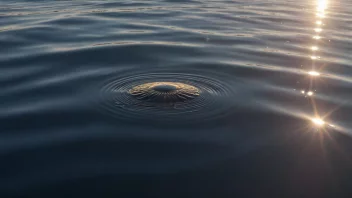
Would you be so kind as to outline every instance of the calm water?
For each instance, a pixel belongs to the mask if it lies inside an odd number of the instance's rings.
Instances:
[[[288,1],[265,0],[261,1],[126,1],[122,2],[102,1],[2,1],[0,5],[0,197],[220,197],[352,197],[352,91],[352,2],[347,0],[335,1],[330,0]],[[182,95],[182,101],[152,101],[139,98],[130,93],[137,86],[154,82],[188,84],[194,95]]]

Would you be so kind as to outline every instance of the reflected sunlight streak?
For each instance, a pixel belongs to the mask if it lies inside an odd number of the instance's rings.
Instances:
[[[317,11],[322,12],[324,12],[327,6],[327,0],[318,0]]]
[[[310,48],[314,51],[318,50],[318,47],[317,46],[313,46]]]
[[[309,71],[308,74],[312,76],[319,76],[321,74],[315,71]]]
[[[315,60],[321,58],[318,56],[311,56],[311,59]]]
[[[319,126],[323,126],[325,123],[322,119],[318,118],[313,118],[312,121],[315,125]]]
[[[314,31],[317,32],[321,32],[323,30],[320,28],[315,28]]]
[[[325,17],[324,13],[317,13],[316,15],[318,16],[316,17],[323,18]]]

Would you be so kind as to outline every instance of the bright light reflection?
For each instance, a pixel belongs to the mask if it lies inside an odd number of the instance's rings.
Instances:
[[[313,38],[318,40],[319,39],[322,37],[318,36],[313,36]]]
[[[318,0],[317,10],[320,11],[324,11],[326,9],[327,5],[327,0]]]
[[[309,96],[312,96],[314,93],[311,91],[307,92],[308,97]]]
[[[310,48],[314,51],[318,50],[318,47],[317,46],[313,46]]]
[[[323,30],[320,28],[315,28],[314,31],[317,32],[321,32]]]
[[[305,94],[305,91],[303,90],[300,92],[303,94]]]
[[[322,119],[318,118],[313,118],[312,121],[315,125],[319,126],[323,126],[325,123]]]
[[[309,71],[308,74],[312,76],[319,76],[321,74],[315,71]]]
[[[323,13],[317,13],[316,15],[318,16],[316,17],[323,18],[325,17],[325,14]]]
[[[311,59],[315,60],[321,58],[318,56],[311,56]]]
[[[316,24],[321,25],[322,25],[322,21],[316,21]]]

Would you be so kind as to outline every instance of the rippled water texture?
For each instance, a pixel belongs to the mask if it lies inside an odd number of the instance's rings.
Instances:
[[[0,197],[178,197],[307,197],[311,198],[332,197],[352,197],[352,123],[352,69],[352,1],[313,0],[283,1],[170,1],[154,1],[0,1]]]

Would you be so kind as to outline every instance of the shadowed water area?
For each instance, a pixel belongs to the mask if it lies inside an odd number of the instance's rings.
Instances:
[[[313,198],[334,197],[352,197],[352,29],[352,2],[327,0],[199,1],[178,0],[152,1],[0,1],[0,197],[60,198],[65,197],[207,197],[211,198],[244,197],[306,197]]]

